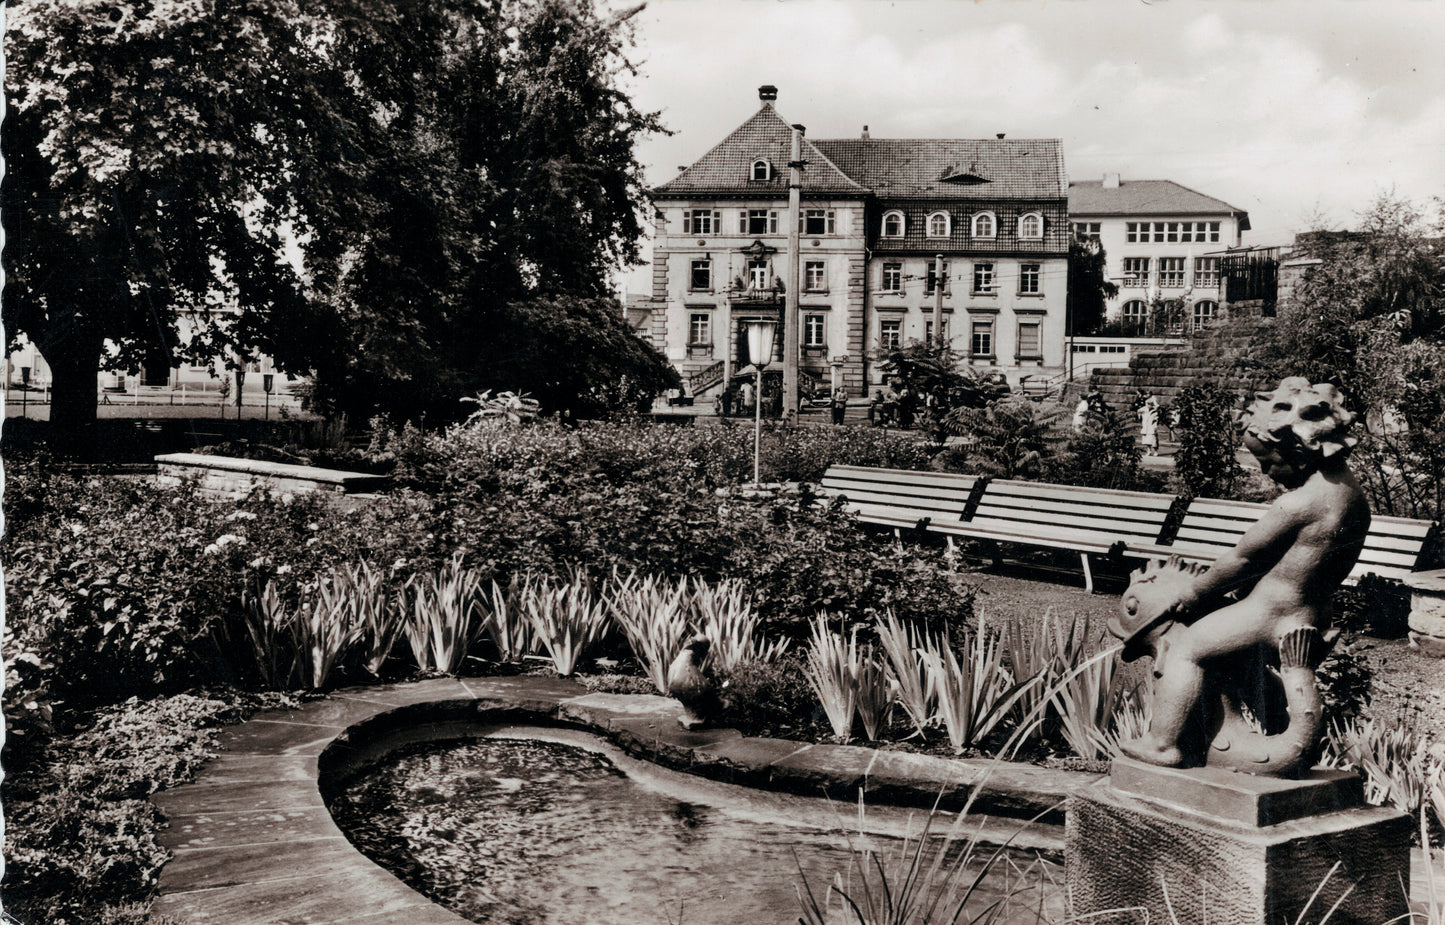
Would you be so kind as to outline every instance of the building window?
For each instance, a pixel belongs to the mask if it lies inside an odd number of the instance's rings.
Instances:
[[[1017,359],[1042,359],[1041,340],[1041,323],[1032,321],[1018,323],[1017,340]]]
[[[1218,257],[1201,257],[1194,260],[1194,279],[1193,284],[1194,288],[1217,289],[1219,285],[1219,271],[1220,261]]]
[[[1126,222],[1126,243],[1140,243],[1140,223],[1134,222]],[[1148,223],[1144,223],[1144,240],[1147,240],[1148,228]]]
[[[1100,238],[1101,232],[1101,222],[1077,222],[1073,224],[1073,231],[1077,237],[1096,240]]]
[[[1214,321],[1218,313],[1218,303],[1211,300],[1204,300],[1196,303],[1193,308],[1193,329],[1198,330],[1203,329]]]
[[[721,213],[717,210],[684,210],[682,234],[710,235],[721,233]]]
[[[739,233],[755,235],[778,234],[778,218],[779,214],[777,210],[757,209],[750,209],[739,212]]]
[[[949,319],[945,318],[942,322],[942,340],[946,341],[950,339],[950,330]],[[933,323],[930,319],[925,322],[925,340],[933,342]]]
[[[1036,263],[1020,264],[1019,283],[1019,294],[1040,294],[1040,287],[1041,265]]]
[[[751,170],[751,179],[755,181],[765,181],[772,178],[772,170],[770,162],[765,159],[758,159],[753,162]]]
[[[885,319],[880,322],[880,331],[879,338],[880,348],[884,350],[894,350],[899,348],[901,344],[901,335],[902,321],[897,319]]]
[[[949,282],[949,265],[947,261],[943,261],[940,269],[937,261],[929,261],[926,266],[925,279],[925,295],[934,295],[936,278],[941,275],[944,294],[950,292]]]
[[[1159,262],[1159,284],[1161,288],[1183,288],[1185,284],[1185,257],[1160,257]]]
[[[905,232],[905,220],[903,212],[894,210],[888,212],[883,216],[882,231],[882,237],[902,237]]]
[[[1019,219],[1018,237],[1023,240],[1035,240],[1042,239],[1044,223],[1041,215],[1037,213],[1030,213],[1023,216]]]
[[[994,215],[989,212],[983,212],[974,216],[972,223],[972,237],[990,239],[996,237],[996,221]]]
[[[804,346],[810,348],[820,348],[826,346],[825,333],[825,315],[819,314],[809,314],[804,317]]]
[[[950,219],[948,213],[940,211],[930,214],[927,219],[926,228],[927,237],[947,237],[950,233]]]
[[[882,270],[882,282],[881,289],[890,292],[902,292],[902,264],[897,262],[883,263]]]
[[[1146,325],[1148,314],[1147,304],[1142,300],[1135,299],[1125,303],[1122,308],[1122,318],[1123,326],[1126,332],[1132,334],[1142,333]]]
[[[770,285],[770,276],[768,262],[762,259],[751,259],[748,264],[748,289],[753,290],[767,290]]]
[[[1147,287],[1150,280],[1150,258],[1144,257],[1127,257],[1123,259],[1124,277],[1121,284],[1125,287]]]
[[[696,291],[710,291],[712,287],[712,263],[710,259],[692,260],[689,281],[689,289]]]
[[[826,269],[826,263],[822,261],[806,261],[804,265],[804,287],[807,292],[822,292],[827,290]]]
[[[711,314],[704,312],[695,312],[690,314],[688,342],[690,347],[703,346],[712,346],[712,335]]]
[[[975,320],[971,322],[970,355],[974,358],[992,358],[994,353],[993,348],[993,322],[989,320]]]
[[[993,293],[995,285],[994,263],[975,263],[973,270],[973,280],[972,293],[977,294]]]
[[[832,235],[836,233],[836,214],[834,210],[814,209],[808,209],[801,212],[799,229],[801,233],[809,235]]]

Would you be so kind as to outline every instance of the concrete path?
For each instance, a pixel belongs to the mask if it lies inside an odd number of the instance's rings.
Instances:
[[[712,778],[750,785],[852,799],[861,785],[873,800],[928,806],[943,792],[945,804],[957,808],[975,781],[987,779],[977,811],[1023,818],[1060,804],[1072,789],[1092,783],[1098,776],[978,760],[959,760],[858,747],[748,738],[729,728],[687,732],[676,724],[681,705],[664,697],[589,693],[571,682],[535,677],[431,680],[426,682],[347,689],[289,711],[270,711],[222,733],[219,755],[205,765],[194,782],[151,798],[170,821],[160,840],[175,856],[163,869],[155,912],[187,923],[236,925],[406,922],[410,925],[459,925],[463,919],[434,904],[359,853],[335,825],[321,798],[321,778],[403,741],[443,738],[495,717],[521,722],[551,721],[591,729],[636,756]],[[1058,826],[1045,826],[1048,848],[1062,847]]]

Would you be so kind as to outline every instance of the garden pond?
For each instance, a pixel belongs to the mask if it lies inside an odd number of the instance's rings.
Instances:
[[[479,730],[474,736],[405,745],[339,783],[329,806],[339,826],[363,853],[436,902],[475,922],[539,925],[546,923],[615,923],[621,925],[800,922],[799,888],[805,883],[822,905],[836,874],[858,892],[857,851],[874,850],[895,890],[902,876],[894,873],[926,824],[933,833],[955,832],[960,838],[931,837],[929,850],[957,855],[984,821],[940,812],[929,824],[927,811],[884,806],[861,807],[713,782],[640,761],[588,734],[559,728],[502,727]],[[1013,910],[1004,921],[1046,921],[1062,911],[1061,870],[1021,848],[1006,852],[968,905],[974,913],[1001,899]],[[983,840],[1006,840],[1018,824],[991,826]]]

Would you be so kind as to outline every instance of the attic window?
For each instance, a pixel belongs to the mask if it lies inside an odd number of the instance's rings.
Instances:
[[[972,222],[972,237],[989,239],[996,237],[996,219],[992,212],[981,212],[974,216]]]
[[[772,178],[772,170],[770,162],[765,159],[758,159],[753,162],[751,169],[751,179],[755,181],[765,181]]]
[[[941,181],[960,185],[972,185],[992,182],[980,173],[976,163],[970,163],[966,165],[958,164],[945,168],[941,177]]]
[[[896,210],[888,211],[883,217],[882,232],[883,237],[903,237],[905,228],[905,221],[903,212]]]
[[[1023,240],[1037,240],[1042,238],[1044,225],[1042,216],[1038,213],[1027,213],[1019,218],[1018,231],[1018,237]]]
[[[949,213],[940,211],[929,214],[926,224],[926,236],[931,237],[947,237],[950,233]]]

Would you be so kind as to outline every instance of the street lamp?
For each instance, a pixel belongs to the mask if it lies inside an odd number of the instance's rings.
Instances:
[[[265,420],[269,422],[269,397],[273,389],[274,378],[274,374],[267,373],[262,376],[263,384],[263,390],[265,394]]]
[[[749,358],[755,366],[757,382],[755,402],[755,427],[754,486],[760,483],[760,454],[761,408],[763,400],[763,369],[772,362],[777,322],[773,320],[756,319],[746,322],[748,340]]]

